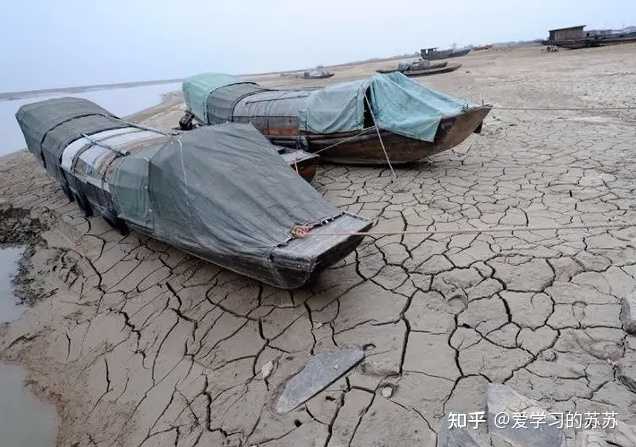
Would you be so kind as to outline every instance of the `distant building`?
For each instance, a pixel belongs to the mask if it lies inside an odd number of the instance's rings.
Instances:
[[[548,41],[557,44],[562,41],[568,41],[584,39],[586,37],[583,30],[586,25],[577,26],[555,29],[549,31],[549,37]]]
[[[584,31],[585,25],[574,26],[550,30],[548,40],[542,42],[546,45],[554,45],[572,49],[598,46],[632,42],[636,41],[636,27],[628,27],[621,30],[612,30],[608,29],[602,30],[592,30]]]

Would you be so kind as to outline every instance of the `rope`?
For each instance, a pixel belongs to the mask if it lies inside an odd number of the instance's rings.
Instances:
[[[81,132],[81,136],[86,139],[94,146],[96,146],[101,147],[116,153],[120,155],[125,156],[129,154],[129,152],[125,151],[121,151],[111,146],[96,140],[90,137],[86,134]]]
[[[607,111],[630,110],[636,110],[636,106],[618,107],[597,107],[599,108],[592,107],[588,108],[584,107],[513,107],[497,106],[493,106],[492,109],[499,110],[505,110],[528,111]]]
[[[180,132],[176,131],[168,132],[164,131],[154,128],[142,125],[135,123],[119,118],[115,118],[115,119],[128,125],[139,129],[148,131],[158,133],[162,135],[170,137],[174,137],[180,135]]]
[[[387,162],[392,174],[393,178],[397,183],[397,176],[394,170],[387,152],[383,142],[379,128],[378,128],[374,113],[371,105],[365,92],[364,97],[370,112],[371,116],[373,120],[376,131],[383,151]]]
[[[578,108],[574,107],[570,108],[548,107],[517,107],[491,106],[493,110],[526,111],[607,111],[630,110],[636,109],[636,106],[622,107],[590,108]],[[345,138],[312,153],[318,154],[336,147],[373,130],[377,131],[386,158],[393,175],[395,178],[395,173],[389,159],[377,126],[376,125],[362,129],[360,132],[352,136]],[[372,117],[375,124],[375,118],[371,110]],[[365,94],[365,99],[368,105],[368,100]],[[150,131],[155,129],[146,129]]]
[[[312,153],[317,154],[318,154],[327,150],[338,146],[339,145],[354,139],[366,133],[370,130],[374,130],[375,126],[370,126],[372,127],[365,128],[363,129],[358,133],[352,136],[343,139],[331,145],[314,152]]]
[[[445,234],[459,234],[482,233],[510,232],[519,231],[534,231],[565,230],[591,229],[608,228],[623,228],[636,226],[636,223],[619,223],[615,224],[600,224],[559,226],[533,227],[507,227],[475,229],[439,230],[413,230],[381,232],[377,231],[353,232],[320,232],[313,234],[307,236],[380,236],[403,235],[422,235]]]

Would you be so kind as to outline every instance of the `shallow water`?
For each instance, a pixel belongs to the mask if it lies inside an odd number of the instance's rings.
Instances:
[[[17,303],[17,301],[13,293],[13,287],[11,279],[17,272],[18,262],[24,250],[22,247],[10,247],[6,248],[0,248],[0,323],[12,321],[18,318],[24,310],[24,306]]]
[[[54,405],[40,400],[24,386],[25,372],[21,367],[11,364],[0,363],[0,445],[15,447],[51,447],[55,445],[58,421]],[[0,248],[0,322],[5,322],[17,319],[24,310],[24,306],[18,304],[12,290],[12,277],[17,273],[18,263],[24,249],[19,246],[9,248]]]
[[[53,447],[56,439],[58,420],[54,405],[40,400],[24,386],[25,372],[20,366],[0,363],[0,445],[15,447]]]
[[[0,142],[0,156],[16,151],[26,146],[23,136],[15,118],[15,114],[22,105],[56,97],[72,96],[88,99],[98,104],[116,115],[123,117],[160,103],[163,94],[180,89],[180,83],[172,83],[170,84],[161,84],[137,87],[90,91],[79,93],[60,93],[53,95],[33,97],[25,99],[0,101],[0,134],[3,138]]]

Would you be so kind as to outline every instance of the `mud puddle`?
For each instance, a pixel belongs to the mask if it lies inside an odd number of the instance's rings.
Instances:
[[[58,421],[55,408],[52,404],[39,400],[25,385],[25,371],[19,366],[0,362],[0,444],[9,446],[22,447],[50,447],[55,445]],[[21,247],[0,248],[0,322],[4,323],[18,319],[24,310],[24,306],[19,303],[13,293],[12,278],[17,272],[19,260],[25,250]]]

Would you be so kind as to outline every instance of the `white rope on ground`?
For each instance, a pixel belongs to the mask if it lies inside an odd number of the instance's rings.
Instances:
[[[495,106],[490,107],[494,110],[501,110],[524,111],[609,111],[632,110],[636,110],[636,106],[616,107],[592,107],[588,108],[582,107],[517,107]]]
[[[437,230],[411,230],[388,232],[375,231],[355,232],[320,232],[313,234],[307,234],[307,236],[380,236],[403,235],[422,235],[445,234],[459,234],[482,233],[510,232],[521,231],[544,231],[575,230],[586,229],[584,230],[597,229],[624,228],[636,226],[636,223],[616,223],[614,224],[597,224],[581,225],[533,227],[529,226],[525,227],[500,227],[477,229]]]
[[[385,147],[381,136],[380,129],[378,128],[374,113],[371,106],[370,102],[367,97],[366,92],[364,96],[366,102],[369,109],[370,114],[373,120],[374,125],[378,137],[387,162],[395,182],[397,182],[397,176],[394,170],[387,152]]]

